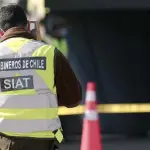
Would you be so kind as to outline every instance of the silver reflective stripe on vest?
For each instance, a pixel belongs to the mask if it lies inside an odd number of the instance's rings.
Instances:
[[[57,104],[52,101],[55,100],[56,100],[56,96],[52,93],[49,92],[49,90],[43,90],[43,94],[41,93],[40,95],[39,93],[36,95],[12,95],[11,97],[8,95],[1,95],[0,98],[0,108],[13,108],[20,109],[18,108],[31,109],[42,108],[46,108],[47,105],[47,108],[54,108],[58,107],[56,106]],[[41,90],[40,92],[42,92]]]
[[[15,74],[19,74],[21,76],[32,75],[34,79],[34,87],[37,94],[35,95],[5,95],[0,95],[0,108],[19,108],[19,109],[23,108],[28,109],[45,108],[56,108],[58,107],[56,95],[51,92],[43,81],[41,77],[37,74],[35,70],[27,70],[7,71],[1,71],[0,74],[0,78],[13,77],[17,75]],[[0,131],[3,132],[32,132],[36,131],[36,132],[40,131],[44,131],[48,130],[53,131],[61,127],[61,124],[59,118],[51,120],[46,120],[42,119],[38,120],[5,120],[2,118],[0,118]],[[40,47],[45,45],[44,43],[35,41],[34,40],[30,41],[24,45],[23,46],[18,53],[13,52],[10,48],[7,47],[7,42],[9,42],[9,40],[13,40],[14,39],[10,39],[5,41],[0,44],[0,59],[9,58],[22,57],[31,57],[33,52]]]
[[[4,122],[2,118],[0,118],[0,131],[3,132],[8,132],[25,133],[35,132],[46,131],[54,131],[60,128],[61,126],[60,127],[60,122],[59,118],[52,120],[41,120],[43,121],[39,120],[5,120]]]

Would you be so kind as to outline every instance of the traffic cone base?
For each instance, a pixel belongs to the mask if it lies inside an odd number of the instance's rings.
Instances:
[[[82,141],[81,150],[102,150],[101,140],[100,136],[96,136],[99,135],[100,135],[99,124],[96,119],[95,121],[84,120],[83,127]]]

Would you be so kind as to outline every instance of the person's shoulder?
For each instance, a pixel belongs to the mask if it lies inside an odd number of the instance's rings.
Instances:
[[[32,45],[33,44],[37,44],[42,46],[47,45],[47,44],[42,41],[35,40],[31,40]]]
[[[56,48],[52,45],[46,43],[42,41],[35,40],[31,40],[31,44],[34,45],[36,45],[36,47],[42,47],[43,46],[47,49],[54,49]]]
[[[65,59],[65,56],[60,52],[61,51],[56,48],[54,48],[55,57],[61,58]]]
[[[68,65],[68,61],[66,57],[59,51],[61,50],[59,50],[56,48],[55,47],[54,54],[55,63],[61,66],[65,66]]]

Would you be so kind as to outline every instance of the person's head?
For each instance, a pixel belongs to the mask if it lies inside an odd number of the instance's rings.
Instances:
[[[61,24],[58,24],[54,25],[52,30],[54,30],[52,32],[53,36],[57,37],[58,38],[63,38],[67,35],[68,31],[67,27],[65,25]]]
[[[25,29],[27,28],[27,25],[28,23],[26,15],[22,7],[17,4],[9,4],[5,6],[2,6],[0,9],[0,25],[1,31],[2,29],[5,33],[8,29],[15,27],[21,27]]]

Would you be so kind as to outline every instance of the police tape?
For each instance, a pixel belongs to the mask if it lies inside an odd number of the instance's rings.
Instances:
[[[139,104],[98,104],[97,107],[97,112],[100,113],[106,113],[104,114],[113,113],[150,113],[150,103],[146,103],[142,104],[141,103]],[[74,108],[59,107],[58,113],[60,116],[67,115],[77,115],[84,114],[85,108],[85,106],[84,105],[80,105]]]

